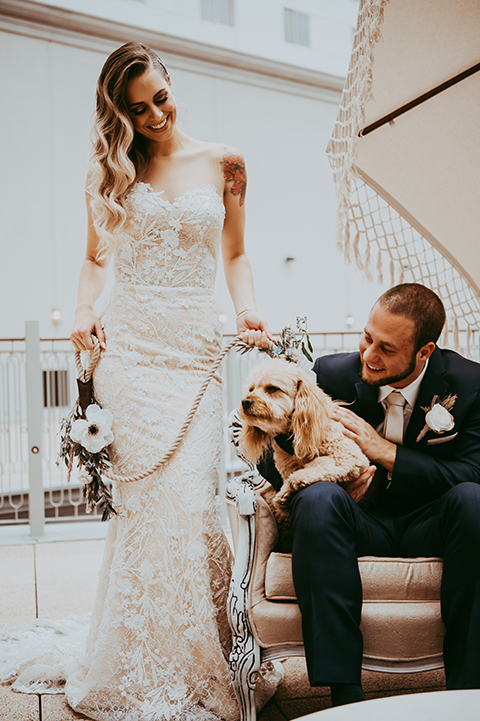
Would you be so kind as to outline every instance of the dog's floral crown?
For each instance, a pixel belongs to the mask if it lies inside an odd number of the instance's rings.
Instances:
[[[270,357],[275,358],[281,357],[290,362],[301,364],[302,354],[311,364],[313,361],[313,348],[307,332],[307,317],[296,317],[296,332],[290,327],[283,328],[277,341],[273,341],[268,348],[257,348],[261,352],[267,353]],[[237,350],[242,354],[250,351],[255,347],[239,341],[236,346]]]

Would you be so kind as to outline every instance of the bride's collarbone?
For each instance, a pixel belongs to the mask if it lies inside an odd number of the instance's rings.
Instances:
[[[146,173],[140,182],[148,186],[150,191],[162,195],[163,199],[173,202],[174,200],[184,196],[194,189],[209,186],[213,186],[222,198],[223,186],[221,180],[218,175],[211,170],[206,169],[205,172],[193,172],[177,175],[173,175],[169,173]]]
[[[140,180],[149,186],[153,192],[164,194],[165,199],[174,199],[184,195],[193,189],[208,185],[213,185],[221,196],[223,189],[223,178],[220,163],[216,162],[210,147],[201,147],[190,153],[153,157],[144,175]]]
[[[160,196],[162,200],[172,203],[195,191],[205,188],[212,188],[221,198],[222,196],[217,184],[212,180],[199,179],[198,183],[192,179],[189,183],[181,186],[174,185],[160,184],[155,185],[147,180],[145,179],[140,183],[148,187],[148,192]]]

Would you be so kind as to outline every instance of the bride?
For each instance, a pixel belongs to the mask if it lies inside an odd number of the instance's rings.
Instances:
[[[226,279],[237,314],[237,330],[248,344],[267,345],[270,331],[255,309],[251,269],[243,247],[246,169],[240,152],[220,144],[201,142],[184,134],[177,125],[177,110],[169,73],[156,53],[145,45],[131,42],[114,51],[105,62],[97,86],[94,144],[87,186],[89,222],[86,258],[81,270],[75,323],[71,337],[76,349],[91,350],[93,333],[105,349],[93,380],[98,404],[112,412],[114,441],[109,450],[114,472],[126,476],[148,471],[172,443],[187,414],[209,367],[222,346],[213,294],[220,242]],[[85,654],[68,673],[65,693],[71,708],[93,719],[113,721],[167,721],[171,719],[239,719],[239,711],[232,688],[228,663],[229,633],[225,611],[232,559],[216,513],[215,486],[220,455],[222,415],[220,378],[213,379],[184,440],[166,467],[136,482],[115,482],[113,492],[118,515],[110,521],[100,581]],[[92,309],[104,287],[108,257],[115,256],[115,283],[101,321]]]

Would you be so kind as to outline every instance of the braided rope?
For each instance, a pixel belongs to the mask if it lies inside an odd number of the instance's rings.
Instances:
[[[132,482],[136,482],[141,480],[154,473],[171,458],[181,443],[192,421],[202,399],[210,383],[225,357],[232,348],[241,340],[241,336],[239,335],[223,348],[214,361],[202,384],[189,412],[172,445],[154,466],[145,471],[135,475],[125,476],[117,473],[109,472],[107,476],[111,481]],[[101,350],[97,339],[93,336],[94,344],[94,348],[91,352],[90,361],[87,370],[84,370],[81,361],[80,351],[76,351],[75,356],[76,367],[80,377],[81,373],[86,375],[82,380],[89,380],[91,377],[100,357]]]
[[[94,347],[90,352],[90,357],[88,365],[85,370],[83,366],[81,356],[81,351],[77,350],[75,352],[75,363],[79,380],[86,382],[90,380],[99,361],[101,353],[101,349],[100,344],[96,336],[92,336],[92,339]]]

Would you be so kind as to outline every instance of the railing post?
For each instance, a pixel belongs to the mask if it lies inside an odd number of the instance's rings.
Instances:
[[[40,349],[39,326],[38,321],[26,321],[26,371],[27,405],[28,438],[29,452],[29,513],[30,537],[40,537],[44,535],[44,523],[45,519],[44,496],[42,473],[42,415],[43,411],[42,392],[42,379],[40,359]]]

